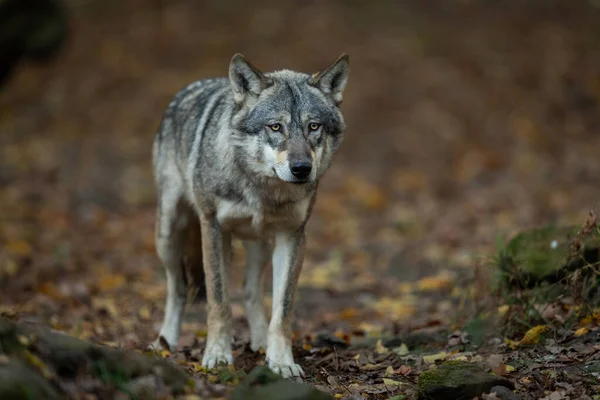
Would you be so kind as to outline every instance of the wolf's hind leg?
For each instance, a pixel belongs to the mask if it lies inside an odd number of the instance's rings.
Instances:
[[[187,286],[183,260],[184,248],[188,223],[192,211],[184,202],[179,193],[164,191],[161,195],[157,211],[156,228],[155,232],[157,253],[165,268],[167,283],[167,295],[164,319],[159,336],[153,344],[156,349],[161,349],[161,339],[166,342],[170,350],[177,349],[181,326],[181,322],[185,307]]]
[[[272,253],[272,249],[267,239],[258,241],[244,241],[247,261],[244,283],[244,304],[251,335],[251,350],[256,351],[262,348],[266,350],[268,325],[263,302],[264,274]]]

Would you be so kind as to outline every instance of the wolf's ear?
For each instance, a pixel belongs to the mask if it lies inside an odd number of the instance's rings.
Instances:
[[[229,68],[229,77],[232,88],[234,92],[234,98],[237,103],[242,102],[246,97],[249,94],[257,96],[269,85],[269,80],[264,76],[262,72],[253,65],[241,54],[237,53],[232,57]]]
[[[343,91],[346,85],[350,70],[349,57],[347,54],[342,54],[333,64],[326,69],[322,71],[312,75],[309,81],[311,85],[315,86],[325,93],[331,95],[338,106],[341,103]]]

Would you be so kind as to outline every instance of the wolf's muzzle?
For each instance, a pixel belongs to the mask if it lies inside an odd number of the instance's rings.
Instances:
[[[295,161],[290,163],[290,170],[294,177],[300,180],[306,180],[310,175],[312,169],[312,165],[310,161],[303,160],[301,161]]]

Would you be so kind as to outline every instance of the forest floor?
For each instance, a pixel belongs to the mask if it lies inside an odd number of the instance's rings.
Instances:
[[[266,70],[285,67],[311,72],[326,66],[344,51],[351,55],[352,71],[343,107],[348,128],[341,152],[321,185],[313,216],[308,227],[308,248],[295,308],[295,356],[307,374],[305,381],[339,399],[415,398],[421,373],[447,360],[462,360],[509,379],[520,399],[590,399],[600,392],[600,321],[593,304],[589,313],[571,324],[562,323],[572,315],[565,299],[560,304],[542,304],[544,321],[506,324],[512,314],[508,299],[494,287],[500,246],[518,231],[546,224],[583,224],[594,207],[598,211],[598,176],[600,176],[600,8],[584,1],[569,3],[569,8],[556,1],[507,2],[505,5],[455,0],[434,10],[417,2],[155,2],[152,6],[140,0],[84,2],[70,9],[70,42],[54,61],[42,67],[24,63],[0,93],[0,309],[5,331],[17,332],[27,360],[53,382],[54,389],[77,399],[133,397],[136,387],[149,386],[158,398],[169,398],[172,386],[147,381],[149,372],[139,373],[134,383],[88,372],[77,374],[68,370],[68,381],[39,348],[32,326],[50,328],[102,347],[142,351],[156,337],[164,311],[165,277],[154,248],[155,195],[149,153],[162,112],[173,94],[189,81],[225,74],[230,56],[241,51],[257,66]],[[199,364],[206,334],[204,305],[199,301],[187,308],[179,351],[155,355],[180,368],[196,381],[186,397],[225,397],[265,356],[248,350],[248,333],[240,301],[243,252],[236,242],[236,258],[230,274],[235,324],[235,367],[218,372],[205,371]],[[4,368],[12,363],[8,345],[0,340],[0,384]],[[5,328],[14,319],[23,331]]]

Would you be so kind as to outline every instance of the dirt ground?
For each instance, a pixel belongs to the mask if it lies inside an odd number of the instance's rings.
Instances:
[[[424,2],[297,1],[107,1],[69,2],[70,39],[60,55],[46,66],[22,65],[0,93],[0,310],[85,339],[131,349],[142,348],[156,336],[161,321],[165,291],[164,273],[154,252],[154,189],[150,159],[152,140],[162,113],[174,93],[187,83],[201,78],[225,75],[231,55],[240,51],[262,70],[289,68],[314,73],[345,52],[350,54],[352,71],[342,107],[348,127],[340,155],[320,187],[319,198],[308,229],[308,248],[296,310],[297,357],[309,376],[308,381],[341,397],[388,398],[398,394],[412,395],[422,363],[412,360],[409,369],[389,378],[402,384],[382,384],[387,366],[398,371],[408,361],[392,357],[373,342],[361,351],[347,345],[378,336],[427,335],[430,354],[449,351],[448,334],[461,329],[482,306],[503,300],[491,298],[486,279],[492,274],[498,241],[522,229],[547,223],[584,223],[590,209],[598,209],[600,165],[600,7],[593,1],[449,1],[434,5]],[[593,396],[593,382],[579,385],[572,378],[568,394],[557,377],[543,382],[532,378],[532,366],[544,360],[537,349],[506,355],[524,360],[511,377],[523,399],[535,399],[561,392],[560,396]],[[236,327],[236,368],[248,371],[263,358],[247,349],[248,335],[239,300],[243,252],[237,243],[236,267],[231,271]],[[189,363],[195,362],[189,351],[202,348],[205,329],[203,304],[194,304],[187,313],[180,347]],[[589,351],[584,358],[598,357],[597,336],[576,340]],[[495,341],[486,353],[509,351]],[[337,342],[337,352],[312,351]],[[364,389],[347,389],[358,380]],[[364,364],[355,358],[362,351]]]

